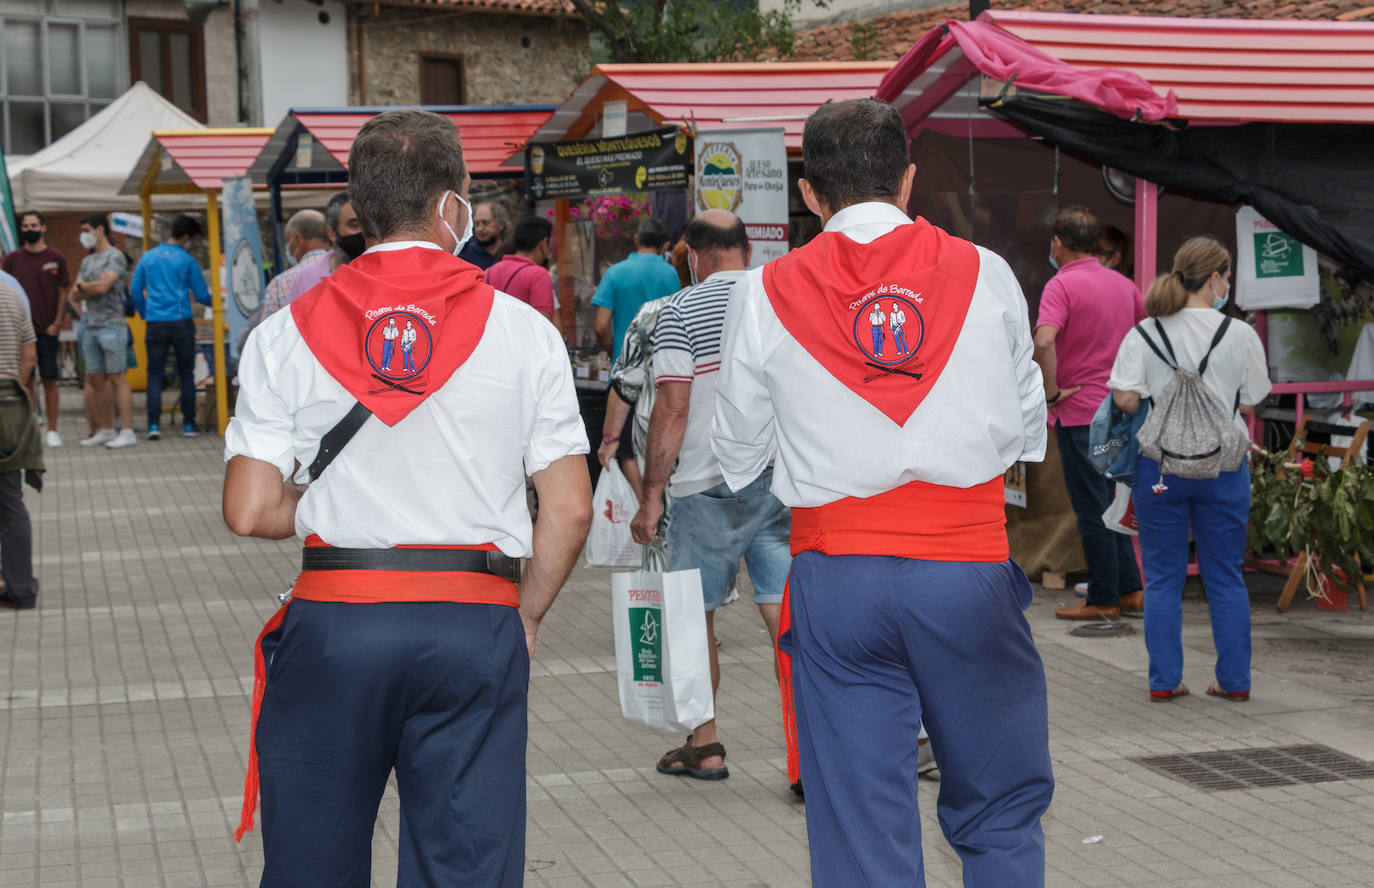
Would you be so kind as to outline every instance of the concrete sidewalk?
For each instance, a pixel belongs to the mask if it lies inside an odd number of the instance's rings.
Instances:
[[[37,611],[0,613],[0,886],[256,886],[262,849],[257,832],[233,843],[246,757],[252,642],[297,569],[297,544],[238,540],[219,518],[220,439],[170,437],[122,451],[81,449],[75,413],[62,416],[67,448],[50,452],[45,492],[26,491],[35,526],[35,562],[43,587]],[[1191,588],[1186,610],[1187,681],[1195,695],[1165,704],[1147,703],[1143,638],[1078,639],[1052,613],[1064,593],[1041,596],[1029,613],[1049,676],[1052,749],[1059,788],[1045,822],[1049,886],[1256,886],[1337,888],[1374,885],[1374,779],[1212,792],[1196,789],[1130,761],[1134,756],[1316,743],[1374,760],[1374,620],[1358,612],[1331,614],[1300,602],[1287,616],[1273,613],[1273,583],[1256,580],[1254,700],[1237,705],[1201,695],[1210,678],[1211,646],[1204,605]],[[527,884],[549,888],[670,885],[807,886],[805,808],[787,789],[770,646],[754,608],[736,603],[718,615],[723,679],[718,712],[731,778],[710,784],[658,775],[655,758],[683,739],[640,728],[619,717],[610,626],[608,570],[578,568],[546,622],[532,669]],[[959,864],[934,819],[937,783],[921,782],[928,885],[960,886]],[[374,839],[374,886],[394,885],[398,808],[389,790]]]

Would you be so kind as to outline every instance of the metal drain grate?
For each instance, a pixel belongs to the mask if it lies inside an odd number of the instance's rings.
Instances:
[[[1256,748],[1134,758],[1137,763],[1197,788],[1205,790],[1225,790],[1340,781],[1374,777],[1374,764],[1321,745]]]

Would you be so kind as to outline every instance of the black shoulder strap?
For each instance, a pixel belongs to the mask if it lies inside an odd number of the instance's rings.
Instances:
[[[1228,328],[1232,320],[1231,316],[1225,316],[1222,322],[1219,326],[1212,340],[1206,353],[1199,364],[1198,371],[1199,377],[1204,373],[1209,361],[1211,355],[1222,339]]]
[[[1178,359],[1170,341],[1159,319],[1155,317],[1154,324],[1157,332],[1165,348],[1168,352],[1170,360],[1169,363],[1175,368],[1179,367]]]
[[[355,435],[368,418],[374,414],[360,402],[357,402],[349,412],[332,428],[322,437],[316,457],[308,469],[312,482],[317,479],[343,448]]]
[[[1143,340],[1158,357],[1167,365],[1174,369],[1177,369],[1176,361],[1171,361],[1145,331],[1142,323],[1137,324],[1135,328]],[[1167,345],[1167,337],[1165,341]],[[1172,348],[1170,352],[1172,355]]]

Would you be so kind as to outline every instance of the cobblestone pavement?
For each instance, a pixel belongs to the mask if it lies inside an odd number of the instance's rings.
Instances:
[[[170,437],[122,451],[79,449],[75,413],[62,416],[67,448],[49,452],[48,484],[41,496],[26,491],[35,527],[37,571],[44,585],[36,612],[0,611],[0,886],[255,886],[262,848],[256,831],[239,846],[232,842],[245,762],[253,640],[298,563],[296,545],[235,539],[219,520],[220,439]],[[1301,602],[1286,616],[1272,612],[1273,589],[1257,580],[1254,701],[1239,706],[1197,694],[1162,706],[1147,703],[1143,638],[1073,638],[1051,612],[1064,593],[1042,595],[1029,613],[1049,676],[1052,746],[1059,789],[1045,821],[1050,886],[1364,887],[1374,883],[1374,779],[1214,793],[1196,790],[1128,760],[1138,755],[1315,743],[1374,760],[1374,620],[1358,612],[1331,614]],[[800,886],[808,884],[803,806],[787,789],[770,650],[758,616],[745,604],[733,604],[716,620],[724,642],[719,719],[732,777],[711,785],[656,774],[652,763],[680,738],[636,727],[619,717],[608,614],[608,571],[579,567],[546,622],[532,672],[527,885],[551,888],[671,885]],[[939,833],[934,804],[938,783],[922,782],[921,802],[929,885],[960,885],[959,862]],[[1194,596],[1186,609],[1187,682],[1199,692],[1209,680],[1210,642],[1203,604]],[[374,840],[374,885],[394,885],[398,808],[389,791]]]

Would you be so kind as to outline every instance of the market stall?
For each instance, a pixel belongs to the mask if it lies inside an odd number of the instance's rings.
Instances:
[[[383,106],[361,106],[338,108],[293,108],[280,122],[249,167],[255,185],[266,186],[270,194],[273,234],[273,256],[278,269],[283,265],[282,225],[283,188],[343,186],[347,183],[347,155],[358,132],[369,119],[394,108]],[[469,174],[475,179],[519,178],[521,171],[503,165],[513,149],[524,143],[538,127],[547,120],[554,106],[422,106],[422,110],[438,113],[453,120],[460,133]]]
[[[155,131],[119,193],[138,195],[142,207],[144,250],[151,248],[153,196],[166,194],[203,196],[206,212],[213,314],[212,329],[215,407],[219,434],[223,434],[228,422],[228,393],[226,373],[226,331],[223,288],[221,280],[220,215],[219,199],[225,180],[244,175],[273,132],[267,129],[244,128],[161,131]],[[140,369],[147,367],[141,336],[136,338]]]
[[[1135,232],[1135,279],[1143,291],[1161,264],[1191,234],[1209,233],[1237,251],[1239,207],[1251,207],[1277,232],[1315,249],[1358,278],[1374,273],[1374,218],[1368,198],[1374,187],[1374,171],[1366,161],[1374,144],[1374,25],[1366,23],[1159,18],[987,11],[974,22],[950,21],[926,34],[894,67],[877,92],[903,112],[920,172],[914,209],[946,228],[998,250],[1011,261],[1034,309],[1050,270],[1043,258],[1053,212],[1062,205],[1088,204],[1108,223]],[[1071,516],[1065,503],[1038,503],[1032,495],[1028,511],[1012,520],[1024,525],[1023,544],[1053,536]],[[1034,476],[1059,471],[1053,460],[1032,469],[1031,488],[1062,489]],[[1241,309],[1248,295],[1244,283],[1237,289]],[[1351,380],[1345,389],[1370,387]]]
[[[890,62],[643,64],[600,64],[527,140],[533,143],[571,142],[646,133],[668,127],[682,127],[690,131],[765,126],[782,128],[788,156],[800,159],[802,129],[808,115],[826,101],[872,96],[885,73],[892,67]],[[560,325],[569,341],[577,342],[577,290],[573,273],[570,199],[557,199],[554,206],[559,275]],[[512,155],[507,164],[517,168],[527,160],[523,151]]]

